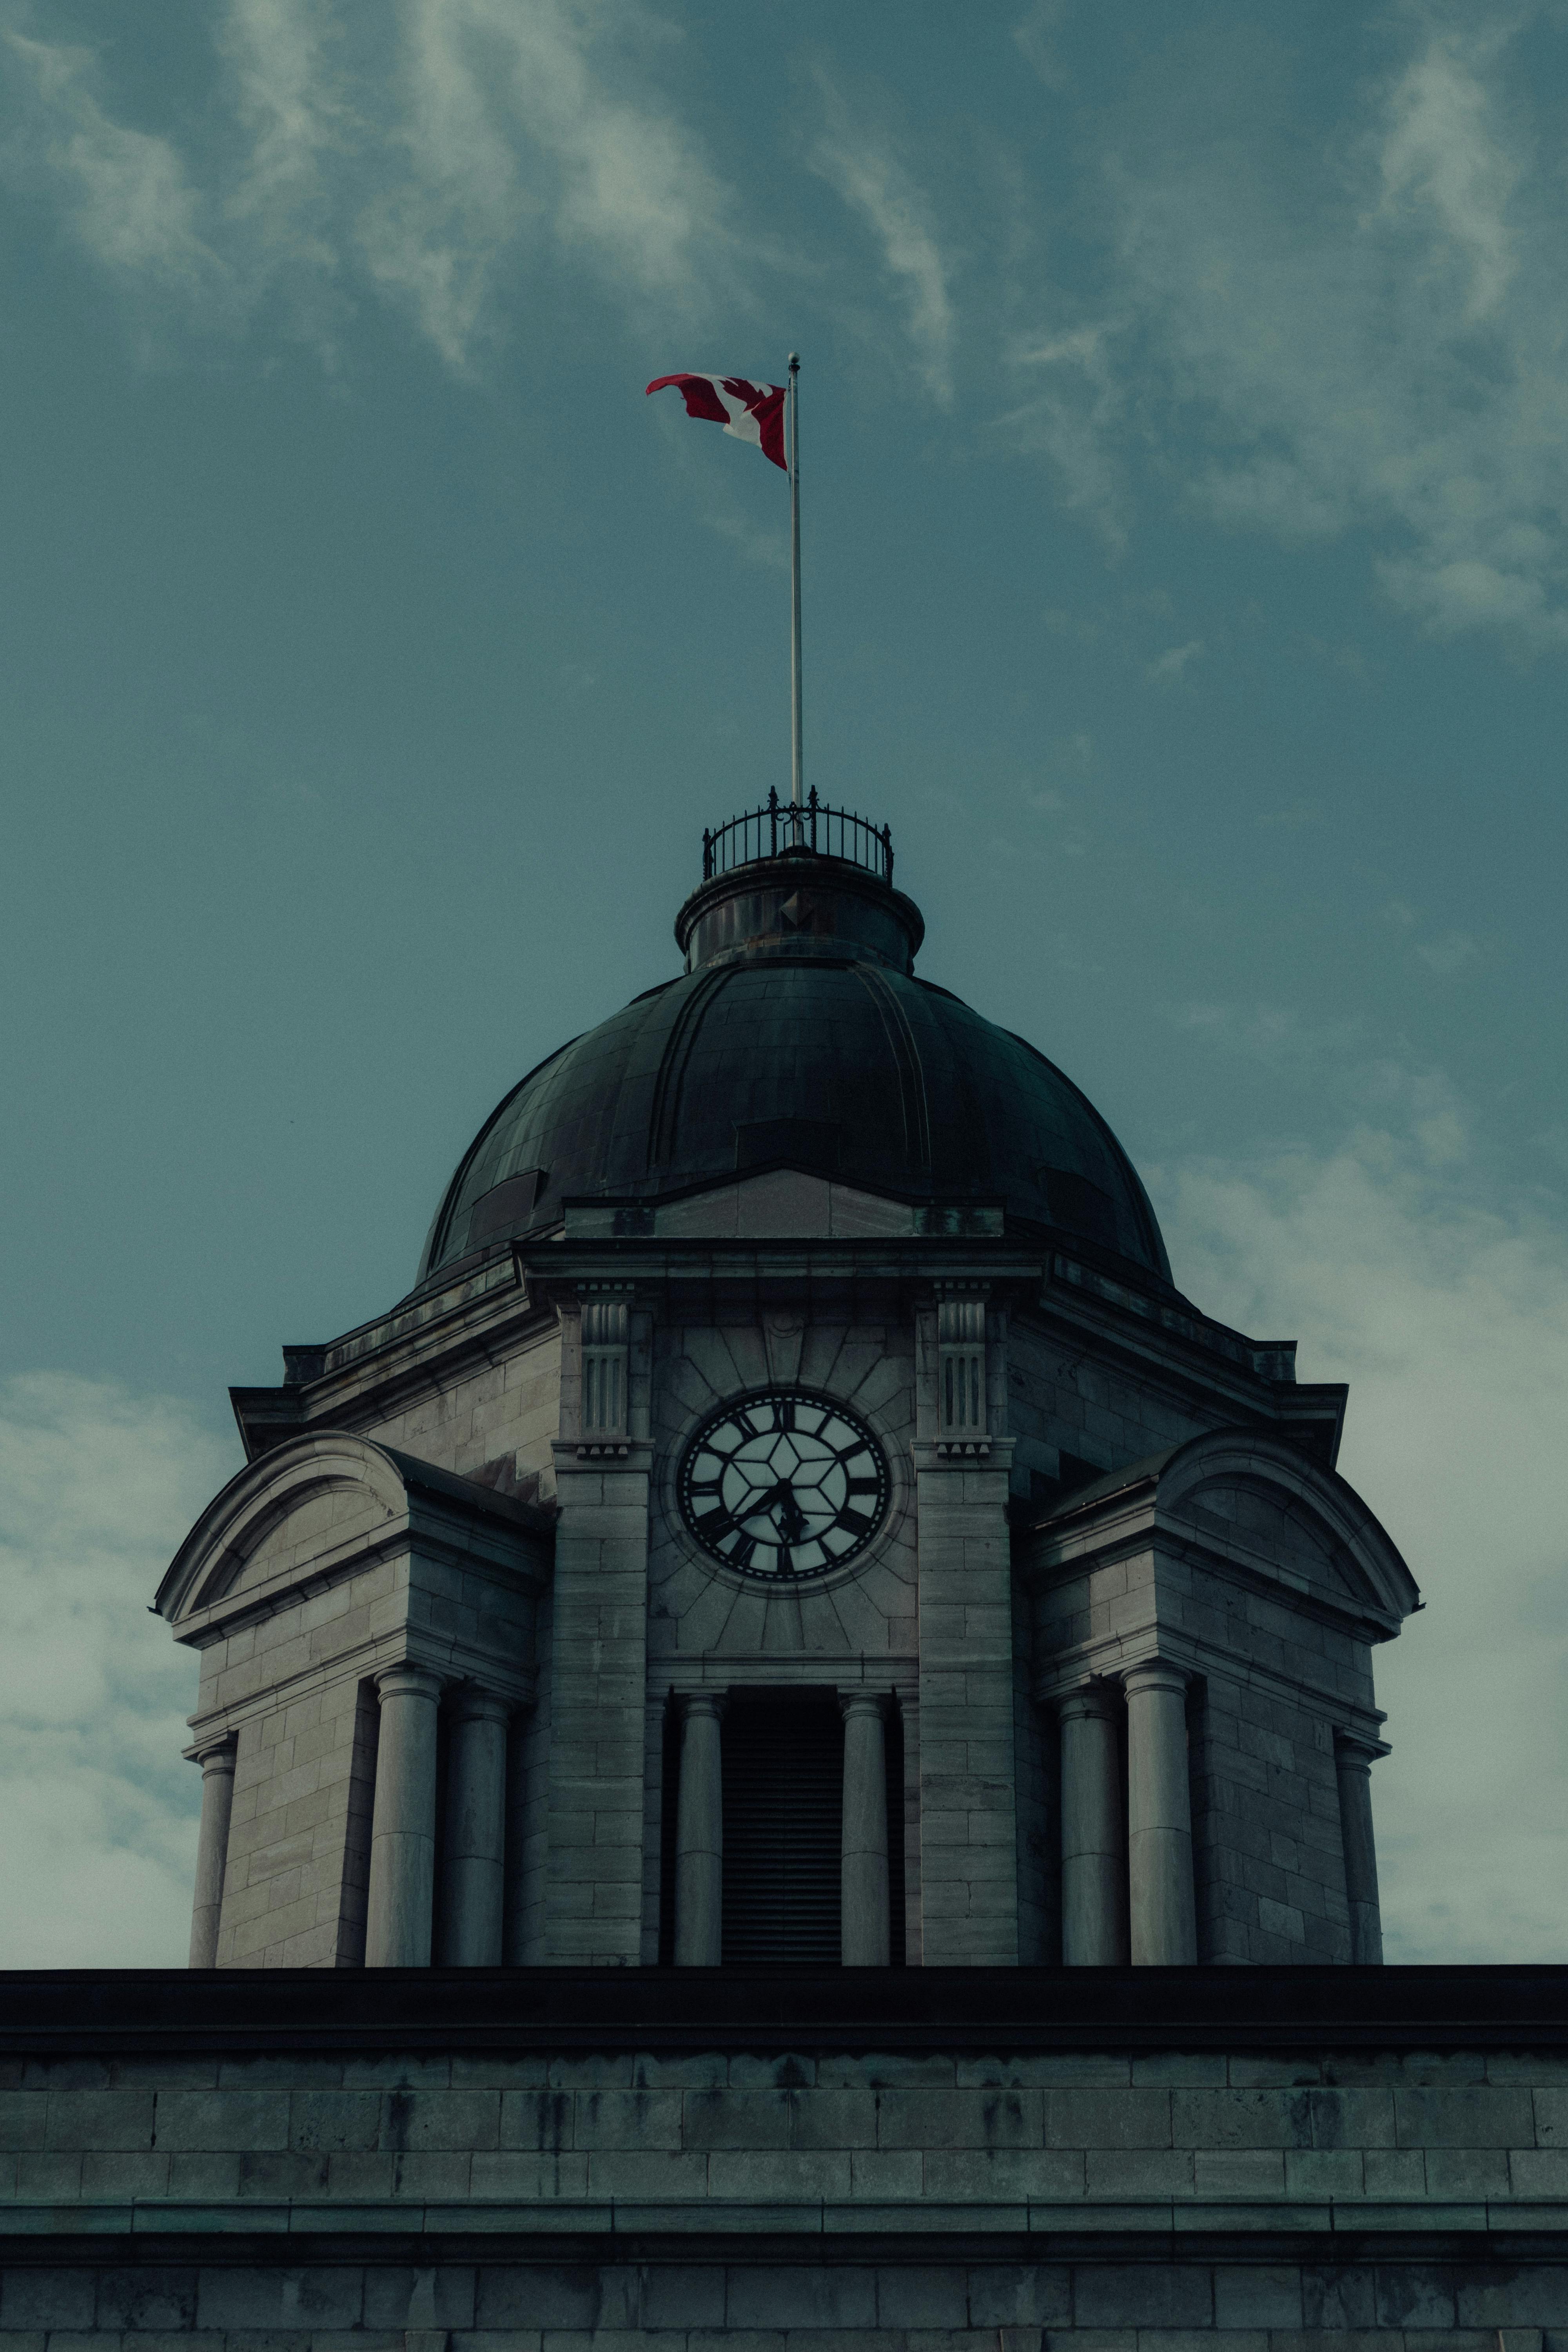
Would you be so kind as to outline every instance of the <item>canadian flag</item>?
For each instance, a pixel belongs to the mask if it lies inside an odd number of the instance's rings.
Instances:
[[[718,374],[683,373],[656,379],[646,387],[648,394],[673,384],[681,391],[689,416],[720,423],[728,434],[758,446],[771,461],[787,472],[784,426],[784,388]]]

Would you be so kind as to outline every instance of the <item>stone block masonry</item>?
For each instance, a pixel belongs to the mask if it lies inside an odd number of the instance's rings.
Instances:
[[[395,2345],[417,2352],[713,2352],[732,2343],[745,2352],[1190,2352],[1200,2342],[1241,2352],[1498,2352],[1568,2344],[1568,1971],[1551,1969],[991,1970],[965,1967],[767,1978],[704,1971],[436,1970],[10,1978],[0,2010],[0,2340],[42,2351],[309,2352]]]

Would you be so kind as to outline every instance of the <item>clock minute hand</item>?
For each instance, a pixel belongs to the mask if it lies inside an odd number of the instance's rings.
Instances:
[[[780,1480],[771,1494],[764,1498],[762,1508],[767,1511],[776,1510],[778,1532],[785,1544],[792,1546],[799,1543],[806,1531],[806,1524],[798,1502],[787,1481]]]

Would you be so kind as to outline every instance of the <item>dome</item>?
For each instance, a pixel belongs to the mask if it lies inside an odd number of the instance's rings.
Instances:
[[[1043,1054],[912,971],[924,924],[912,902],[849,859],[798,852],[751,860],[705,883],[680,911],[676,935],[689,960],[686,974],[651,990],[537,1066],[498,1106],[458,1167],[433,1225],[419,1274],[421,1282],[491,1244],[559,1225],[564,1201],[596,1197],[641,1203],[734,1180],[738,1171],[791,1165],[920,1203],[1002,1202],[1010,1225],[1058,1230],[1168,1286],[1169,1264],[1148,1196],[1116,1137],[1081,1092]],[[871,836],[891,869],[886,835]]]

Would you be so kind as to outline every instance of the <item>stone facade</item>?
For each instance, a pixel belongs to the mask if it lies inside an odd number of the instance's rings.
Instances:
[[[176,2344],[214,2352],[701,2352],[721,2341],[762,2352],[1183,2352],[1197,2342],[1247,2352],[1490,2352],[1568,2347],[1568,2074],[1560,1970],[1383,1970],[1376,2001],[1349,1971],[1001,1972],[928,1969],[728,1983],[709,1977],[422,1972],[312,1983],[304,2004],[289,1975],[13,1979],[0,2038],[0,2336],[51,2352]]]
[[[700,1691],[875,1690],[897,1711],[907,1779],[901,1819],[904,1950],[911,1964],[1128,1958],[1127,1677],[1152,1663],[1181,1677],[1179,1873],[1194,1888],[1165,1944],[1138,1957],[1252,1961],[1375,1958],[1378,1926],[1368,1823],[1345,1841],[1346,1758],[1383,1753],[1369,1659],[1415,1598],[1398,1554],[1321,1457],[1321,1399],[1238,1357],[1233,1336],[1194,1320],[1150,1334],[1110,1300],[994,1234],[916,1244],[801,1236],[815,1188],[762,1180],[797,1230],[774,1241],[565,1234],[418,1334],[339,1342],[297,1399],[298,1432],[260,1454],[192,1534],[160,1601],[204,1662],[192,1753],[235,1763],[226,1880],[212,1861],[199,1896],[217,1965],[353,1965],[363,1954],[383,1668],[408,1658],[433,1675],[438,1739],[464,1686],[504,1706],[501,1942],[479,1958],[634,1966],[658,1960],[668,1869],[663,1759],[668,1709]],[[892,1497],[878,1541],[842,1573],[773,1589],[716,1565],[682,1524],[674,1486],[686,1436],[716,1404],[782,1384],[840,1397],[875,1431],[889,1463]],[[1110,1707],[1102,1759],[1113,1924],[1100,1941],[1062,1940],[1062,1746],[1086,1690]],[[1085,1337],[1098,1340],[1122,1444],[1164,1437],[1164,1451],[1062,1494],[1065,1446],[1010,1433],[1020,1394],[1035,1425],[1113,1451],[1106,1428],[1045,1417],[1046,1370],[1069,1339],[1079,1359],[1062,1412],[1082,1408]],[[985,1429],[942,1435],[941,1297],[955,1285],[981,1301]],[[624,1298],[625,1430],[601,1438],[584,1424],[584,1309],[610,1282]],[[442,1529],[419,1554],[375,1482],[444,1477]],[[441,1837],[434,1778],[423,1801],[432,1859]]]

